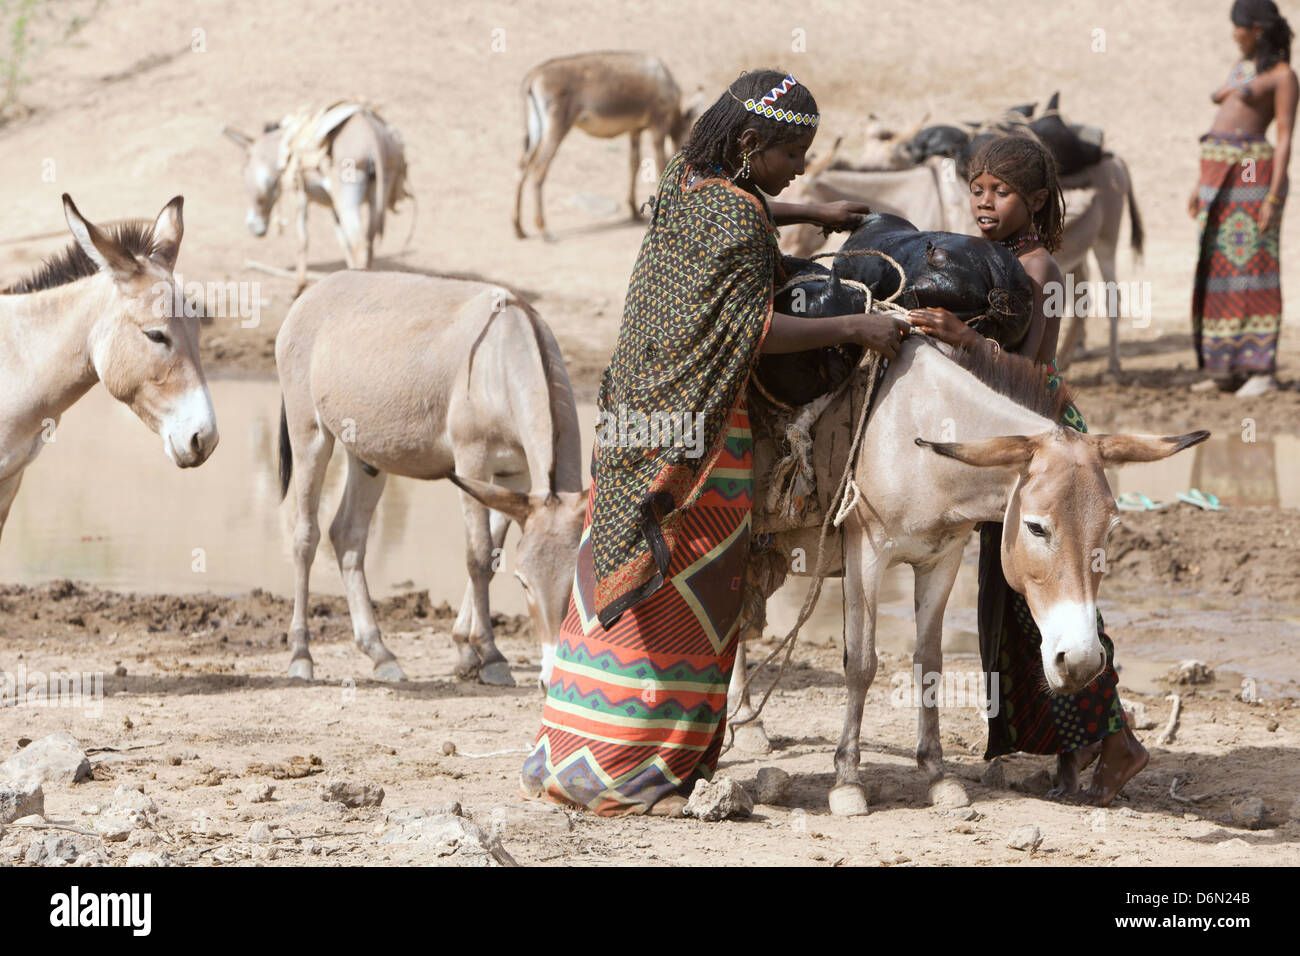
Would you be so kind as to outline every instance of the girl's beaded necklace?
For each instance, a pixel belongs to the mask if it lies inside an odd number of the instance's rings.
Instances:
[[[998,244],[1009,250],[1014,254],[1029,244],[1040,241],[1040,238],[1035,229],[1031,228],[1028,232],[1023,233],[1016,237],[1001,240],[997,240]]]

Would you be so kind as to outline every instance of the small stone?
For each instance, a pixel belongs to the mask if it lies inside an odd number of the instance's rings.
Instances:
[[[126,667],[122,665],[117,665],[114,670],[114,676],[119,678],[127,676],[127,671]]]
[[[1165,678],[1169,683],[1180,685],[1196,685],[1210,683],[1214,680],[1214,671],[1203,662],[1193,659],[1188,659],[1181,662],[1170,669]]]
[[[28,782],[17,785],[0,784],[0,825],[7,824],[22,817],[44,813],[44,795],[42,787],[39,783]]]
[[[178,754],[170,754],[167,759],[170,766],[179,766],[182,762],[182,756]]]
[[[1040,769],[1021,780],[1018,788],[1026,792],[1040,797],[1045,796],[1053,788],[1052,774],[1046,769]]]
[[[452,740],[447,740],[442,743],[441,750],[442,754],[448,756],[456,754],[456,745]]]
[[[1221,841],[1215,844],[1216,848],[1249,850],[1251,846],[1248,842],[1239,837],[1236,837]]]
[[[1038,826],[1029,825],[1018,828],[1011,833],[1007,840],[1006,845],[1011,849],[1031,852],[1039,847],[1044,838],[1043,832]]]
[[[1145,704],[1140,701],[1129,701],[1124,707],[1127,722],[1131,729],[1144,730],[1153,729],[1156,725],[1154,720],[1148,715]]]
[[[57,732],[32,743],[0,765],[0,781],[15,785],[26,783],[63,785],[76,783],[90,778],[92,767],[80,743],[67,732]]]
[[[121,842],[126,840],[132,829],[132,823],[122,817],[112,816],[101,816],[94,821],[94,831],[106,842]]]
[[[112,802],[106,812],[120,814],[129,814],[133,812],[139,812],[147,814],[156,814],[158,810],[156,803],[137,786],[122,785],[116,788]]]
[[[250,784],[243,789],[243,796],[246,802],[250,804],[255,804],[268,802],[272,800],[276,788],[274,785],[262,782]]]
[[[449,814],[454,816],[463,817],[464,815],[463,809],[460,803],[456,801],[452,801],[434,809],[434,814]]]
[[[685,816],[692,817],[707,822],[716,822],[731,817],[747,817],[752,813],[753,803],[748,794],[736,781],[726,776],[719,776],[710,781],[698,780],[683,812]]]
[[[1232,823],[1254,830],[1264,828],[1266,819],[1266,808],[1264,803],[1259,797],[1244,797],[1233,801],[1229,808]]]
[[[966,806],[955,809],[949,811],[949,815],[957,820],[966,821],[974,821],[980,819],[981,815],[972,807]]]
[[[109,865],[110,861],[106,853],[100,847],[94,847],[85,852],[79,854],[75,860],[68,865],[75,867],[101,867]]]
[[[373,784],[344,779],[328,780],[317,789],[321,800],[338,802],[352,808],[368,806],[378,806],[382,803],[385,793],[383,788]]]
[[[403,844],[415,844],[431,850],[439,858],[453,857],[444,865],[493,866],[517,866],[517,862],[502,846],[498,838],[462,817],[441,814],[420,818],[390,827],[378,840],[380,845]]]
[[[95,844],[91,838],[79,835],[61,834],[52,836],[36,837],[30,844],[24,859],[26,863],[34,865],[59,866],[73,862],[80,854],[91,849]]]
[[[784,805],[788,803],[792,794],[792,779],[787,772],[778,768],[765,767],[759,770],[757,776],[757,802],[761,804],[776,805]]]
[[[144,850],[140,850],[131,854],[126,861],[126,867],[165,867],[173,865],[171,858],[167,853]]]
[[[265,821],[257,821],[252,824],[248,833],[247,839],[254,844],[267,844],[273,842],[274,836],[270,827]]]
[[[122,723],[124,729],[129,730],[134,729],[134,724],[129,716],[124,716]]]
[[[279,853],[278,848],[273,845],[255,845],[252,849],[251,855],[253,859],[268,861],[276,859]]]
[[[956,833],[969,835],[975,832],[973,828],[968,824],[964,823],[960,823],[952,827],[952,832]]]
[[[1266,726],[1266,731],[1272,733],[1278,730],[1280,725],[1278,721],[1274,720],[1269,720]]]
[[[128,846],[146,848],[153,846],[162,841],[161,838],[157,833],[150,829],[144,828],[136,828],[131,831],[126,842]]]
[[[985,769],[981,777],[981,783],[990,789],[1003,790],[1007,789],[1006,775],[1005,768],[1000,759],[994,758]]]

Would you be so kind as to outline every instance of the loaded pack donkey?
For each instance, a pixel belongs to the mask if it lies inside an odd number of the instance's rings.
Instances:
[[[559,348],[549,328],[526,302],[503,288],[484,283],[400,273],[344,271],[316,283],[293,304],[276,339],[276,359],[281,388],[280,471],[282,496],[293,483],[297,513],[293,542],[295,585],[289,675],[309,679],[313,676],[307,623],[309,574],[320,536],[317,514],[327,464],[337,439],[347,454],[346,486],[329,532],[346,591],[356,644],[372,659],[376,677],[401,681],[405,673],[380,637],[364,572],[367,533],[388,474],[424,479],[451,478],[461,490],[469,580],[453,633],[458,652],[457,676],[495,685],[514,686],[510,667],[494,643],[487,590],[511,519],[522,527],[514,573],[523,586],[534,633],[542,645],[542,678],[546,679],[569,596],[587,498],[581,484],[581,445],[575,402]]]
[[[214,409],[199,358],[198,319],[171,305],[183,300],[173,275],[183,231],[181,196],[171,199],[153,223],[135,220],[105,231],[84,218],[67,194],[62,195],[63,211],[74,242],[29,277],[0,291],[0,528],[1,532],[26,469],[50,440],[62,415],[98,381],[162,439],[164,453],[179,468],[197,467],[209,457],[219,441]]]
[[[522,84],[525,108],[526,131],[513,222],[517,237],[526,238],[521,225],[521,207],[526,183],[533,182],[536,230],[549,238],[543,211],[543,185],[550,165],[564,137],[574,127],[601,139],[628,134],[630,141],[630,179],[628,201],[632,218],[639,218],[635,187],[641,164],[641,133],[649,130],[660,176],[666,164],[665,138],[671,139],[674,152],[681,148],[701,108],[699,94],[689,103],[684,103],[680,90],[662,59],[643,53],[612,51],[582,54],[548,60],[529,71]]]
[[[817,491],[802,498],[843,519],[839,532],[827,536],[825,572],[843,575],[847,609],[844,661],[848,699],[829,805],[835,814],[858,815],[869,811],[859,774],[862,709],[877,668],[875,636],[880,588],[886,569],[901,562],[915,571],[916,666],[930,683],[941,680],[943,614],[970,534],[981,521],[1003,523],[1001,565],[1009,585],[1024,595],[1041,632],[1042,677],[1052,692],[1069,695],[1088,685],[1105,665],[1097,628],[1097,594],[1105,569],[1105,545],[1120,517],[1104,471],[1109,466],[1162,459],[1208,438],[1206,430],[1175,436],[1081,433],[1060,424],[1067,390],[1047,388],[1045,368],[1010,352],[1029,327],[1027,309],[988,309],[983,328],[1004,347],[997,356],[949,348],[916,332],[903,343],[899,356],[885,368],[868,401],[864,389],[874,373],[863,368],[838,378],[847,387],[821,403],[821,417],[808,428]],[[754,554],[741,637],[758,636],[765,623],[764,601],[789,573],[817,573],[820,517],[813,524],[767,525],[776,532],[773,546]],[[944,777],[937,708],[919,693],[917,761],[930,786],[931,801],[966,801],[959,782]],[[836,314],[865,307],[865,296],[837,273],[861,270],[861,257],[838,260],[829,277],[808,277],[808,315]],[[729,710],[737,719],[736,745],[762,752],[768,745],[749,698],[742,641],[729,694]],[[806,355],[764,356],[756,376],[770,385],[750,395],[756,438],[762,436],[763,405],[778,388],[772,377],[782,371],[806,378]],[[771,490],[779,465],[764,469],[759,441],[756,445],[756,529],[773,517]],[[797,288],[786,288],[773,306],[787,312]],[[813,557],[802,569],[787,559],[799,549]],[[847,471],[842,498],[833,491]],[[870,413],[858,433],[863,407]]]
[[[294,196],[299,242],[295,276],[295,298],[307,283],[308,207],[312,201],[330,208],[348,269],[369,269],[372,263],[375,238],[383,235],[386,209],[393,211],[402,198],[414,198],[407,188],[404,145],[399,133],[362,102],[341,102],[313,111],[305,107],[267,126],[256,139],[226,125],[222,132],[245,151],[244,179],[249,202],[246,224],[255,237],[265,236],[273,210],[285,190]]]

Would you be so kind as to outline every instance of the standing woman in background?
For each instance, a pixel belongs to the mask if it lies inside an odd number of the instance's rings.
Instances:
[[[1201,390],[1218,388],[1247,398],[1276,390],[1276,355],[1282,315],[1280,286],[1279,229],[1288,187],[1288,168],[1297,101],[1297,76],[1290,66],[1292,31],[1272,0],[1236,0],[1231,11],[1233,34],[1243,58],[1234,68],[1226,85],[1211,95],[1220,108],[1209,133],[1201,137],[1201,173],[1198,187],[1190,197],[1188,209],[1201,228],[1192,307],[1193,330],[1199,365],[1211,378],[1195,387]],[[1264,137],[1272,120],[1277,120],[1277,150]]]

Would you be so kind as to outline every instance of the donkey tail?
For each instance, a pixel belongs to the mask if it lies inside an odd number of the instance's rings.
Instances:
[[[282,502],[287,492],[292,475],[292,451],[289,436],[286,411],[284,401],[282,396],[280,412],[279,455],[280,497]]]

